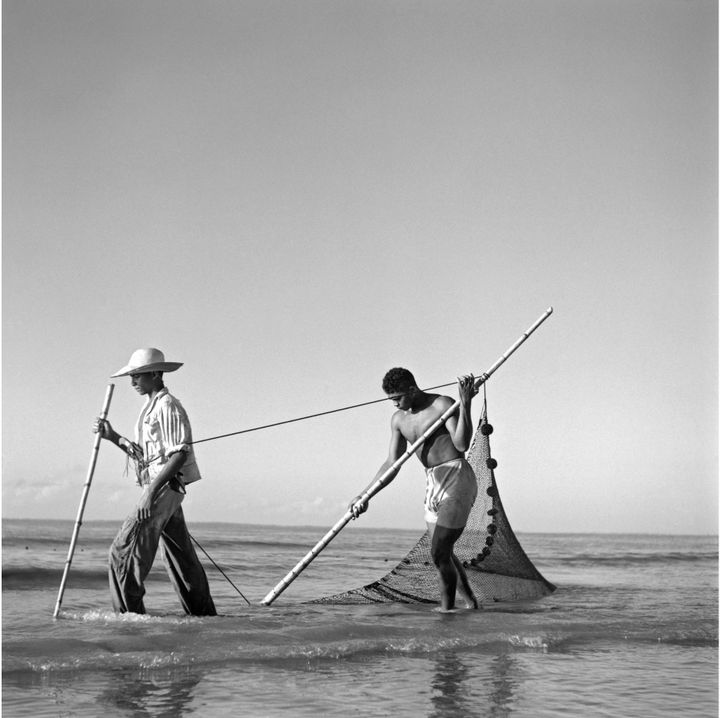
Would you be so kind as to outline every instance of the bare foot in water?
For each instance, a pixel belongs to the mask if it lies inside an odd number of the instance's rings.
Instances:
[[[474,594],[466,573],[460,561],[453,554],[453,562],[457,572],[458,578],[457,588],[456,589],[457,593],[464,603],[464,608],[475,610],[479,608],[478,602]]]
[[[473,594],[466,594],[460,591],[459,592],[462,603],[460,607],[455,606],[452,608],[443,608],[441,605],[434,609],[436,612],[445,613],[455,613],[463,609],[478,610],[480,607],[477,600]]]
[[[473,593],[468,591],[463,588],[458,587],[458,593],[464,605],[464,608],[469,609],[476,610],[480,607],[477,600]]]

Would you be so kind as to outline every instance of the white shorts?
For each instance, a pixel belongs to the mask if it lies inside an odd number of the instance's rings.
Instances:
[[[464,528],[478,492],[477,480],[471,467],[464,458],[458,458],[426,469],[427,479],[425,501],[425,521],[449,528]]]

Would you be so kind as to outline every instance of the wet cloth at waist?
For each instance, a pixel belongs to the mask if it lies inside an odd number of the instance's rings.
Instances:
[[[477,480],[472,468],[464,458],[460,457],[426,469],[425,520],[430,523],[434,523],[451,528],[463,528],[466,523],[477,494]]]

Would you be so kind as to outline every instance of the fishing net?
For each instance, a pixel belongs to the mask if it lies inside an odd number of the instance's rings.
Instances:
[[[455,545],[454,552],[463,565],[476,597],[480,603],[539,599],[553,592],[556,588],[540,574],[522,548],[509,523],[500,498],[494,473],[497,462],[491,457],[489,437],[493,430],[487,419],[487,402],[483,403],[482,415],[466,458],[474,470],[478,483],[478,494],[464,532]],[[390,602],[417,603],[437,603],[439,598],[438,575],[431,558],[429,535],[427,531],[401,562],[382,578],[367,585],[338,594],[317,599],[310,603],[339,604],[360,604]]]

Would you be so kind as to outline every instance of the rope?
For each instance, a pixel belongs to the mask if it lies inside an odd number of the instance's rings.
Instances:
[[[272,423],[232,432],[218,435],[194,441],[188,443],[196,444],[265,429],[296,422],[340,412],[362,407],[390,400],[388,396],[384,398],[347,406],[335,409],[320,412],[286,420],[279,421]],[[429,391],[435,389],[442,388],[454,385],[457,382],[451,382],[423,389],[422,391]]]
[[[192,535],[189,534],[192,540],[218,570],[225,578],[230,584],[240,595],[246,602],[250,606],[252,605],[248,599],[244,595],[217,564],[209,555],[207,552]]]
[[[306,415],[292,419],[284,420],[227,433],[192,441],[187,444],[192,445],[243,434],[275,427],[296,422],[362,407],[390,400],[389,396],[383,398],[369,401],[334,409]],[[443,384],[434,386],[421,390],[426,391],[455,385],[456,382],[450,382]],[[162,457],[159,456],[142,463],[146,466]],[[477,378],[488,377],[484,373]],[[482,386],[485,387],[485,381]]]

